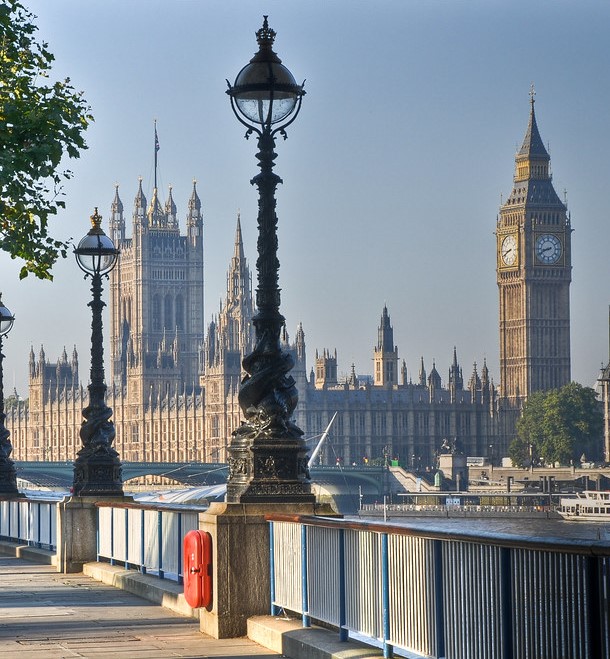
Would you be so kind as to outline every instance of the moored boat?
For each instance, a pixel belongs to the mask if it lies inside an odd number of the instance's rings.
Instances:
[[[604,521],[610,522],[610,491],[598,491],[588,490],[570,497],[562,497],[557,512],[565,519],[579,521],[593,521],[597,522]]]

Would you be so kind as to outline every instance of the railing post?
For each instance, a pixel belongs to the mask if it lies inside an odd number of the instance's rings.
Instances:
[[[388,533],[381,533],[381,575],[382,597],[382,619],[383,641],[383,657],[393,657],[393,646],[388,642],[390,637],[390,622],[389,585],[389,568],[388,545]]]
[[[444,618],[444,602],[443,591],[444,585],[443,581],[442,540],[433,540],[434,571],[435,595],[435,624],[436,646],[436,655],[439,657],[445,657],[445,641]]]
[[[302,607],[303,613],[302,615],[303,627],[311,627],[311,622],[308,613],[308,598],[307,575],[307,528],[304,523],[301,527],[301,552],[302,568],[301,572],[302,586]]]
[[[346,627],[346,591],[345,568],[345,529],[339,529],[339,633],[341,642],[346,642],[348,639],[348,631]]]
[[[275,564],[274,541],[274,523],[270,521],[269,524],[269,538],[270,546],[269,544],[270,556],[270,598],[271,608],[270,612],[271,616],[277,616],[281,610],[275,604]]]
[[[588,650],[587,657],[590,659],[602,659],[602,648],[603,644],[602,637],[603,632],[601,620],[601,613],[603,609],[603,604],[600,599],[600,574],[598,557],[593,556],[587,556],[586,561],[587,587],[588,605],[587,610],[588,614],[586,623],[587,629],[587,637]]]
[[[512,659],[514,654],[513,639],[513,600],[511,562],[511,550],[505,546],[500,549],[500,577],[501,607],[502,641],[503,659]]]
[[[142,574],[146,574],[145,557],[145,511],[143,508],[141,511],[140,536],[140,540],[141,544],[140,549],[141,558],[140,563],[140,570]]]
[[[157,513],[157,532],[158,554],[158,570],[159,578],[164,579],[164,570],[162,569],[163,563],[163,539],[162,516],[162,512],[159,510]]]

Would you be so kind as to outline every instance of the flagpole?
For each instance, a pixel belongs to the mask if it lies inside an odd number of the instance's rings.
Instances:
[[[155,144],[154,147],[154,189],[157,190],[157,156],[159,148],[159,144],[157,132],[157,126],[156,128],[157,122],[155,118],[154,123]]]

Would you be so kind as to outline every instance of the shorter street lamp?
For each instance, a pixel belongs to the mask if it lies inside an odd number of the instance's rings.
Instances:
[[[91,218],[92,227],[74,251],[78,265],[87,277],[91,277],[93,300],[87,304],[92,308],[91,365],[89,391],[89,406],[82,410],[84,419],[79,433],[83,445],[74,463],[73,493],[77,496],[122,496],[122,468],[118,453],[112,446],[115,436],[114,424],[110,420],[113,411],[105,403],[106,386],[104,380],[102,320],[102,311],[105,304],[101,299],[102,285],[102,277],[107,277],[117,262],[119,251],[101,228],[101,218],[96,207]]]
[[[0,294],[0,496],[5,495],[15,495],[19,494],[16,482],[16,472],[13,461],[9,458],[12,451],[12,446],[9,439],[10,433],[5,426],[6,415],[4,411],[3,370],[3,360],[2,347],[3,337],[7,335],[12,328],[14,321],[14,317],[7,307],[3,305]]]

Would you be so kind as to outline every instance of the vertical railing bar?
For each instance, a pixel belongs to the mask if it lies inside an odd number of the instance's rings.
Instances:
[[[513,659],[513,599],[511,563],[511,549],[503,546],[500,550],[500,575],[501,625],[502,654],[503,659]]]
[[[560,643],[558,619],[556,613],[556,594],[555,589],[556,583],[552,578],[552,570],[558,555],[554,554],[547,554],[545,565],[545,578],[548,590],[548,594],[546,608],[546,616],[550,623],[547,627],[547,645],[550,653],[555,652],[555,656],[558,656],[558,650]]]
[[[311,625],[310,617],[308,614],[308,598],[307,575],[307,527],[303,524],[301,527],[301,557],[302,601],[302,611],[303,609],[302,617],[303,627],[310,627]]]
[[[560,648],[560,627],[558,623],[558,619],[556,607],[557,598],[556,591],[556,582],[553,578],[552,572],[558,556],[557,554],[549,554],[547,557],[546,574],[546,578],[549,590],[548,605],[547,603],[548,616],[552,622],[552,628],[550,632],[549,644],[548,647],[551,648],[551,642],[553,643],[555,656],[558,656],[558,648]]]
[[[129,509],[125,508],[124,520],[125,540],[125,567],[128,568],[129,562],[129,517],[128,519]]]
[[[346,590],[345,567],[345,529],[339,529],[339,641],[344,642],[348,641],[348,631],[346,625]]]
[[[602,600],[603,607],[601,612],[603,621],[602,630],[604,637],[604,650],[607,656],[610,652],[610,639],[608,636],[610,624],[610,613],[608,610],[608,557],[603,557],[601,565],[601,575],[603,587]]]
[[[479,571],[477,583],[478,591],[478,599],[479,603],[478,608],[480,618],[483,623],[480,646],[480,652],[484,653],[484,656],[491,656],[491,638],[490,631],[491,627],[489,614],[490,610],[488,597],[494,585],[487,571],[487,562],[489,558],[488,547],[480,547],[480,560]],[[489,584],[489,588],[483,587],[483,584]]]
[[[269,523],[270,561],[270,594],[271,610],[270,612],[271,616],[278,616],[281,608],[275,605],[276,592],[275,575],[275,560],[274,537],[274,522],[270,521]]]
[[[109,508],[110,512],[110,564],[115,566],[115,554],[114,549],[115,545],[114,530],[114,508],[111,507]]]
[[[562,613],[562,602],[561,595],[562,585],[560,575],[561,566],[565,557],[563,554],[555,556],[551,566],[549,579],[550,578],[554,585],[553,613],[555,621],[555,630],[557,650],[563,657],[565,653],[565,648],[563,636]]]
[[[389,591],[389,567],[388,544],[388,533],[381,533],[381,575],[382,597],[382,616],[383,656],[386,658],[393,656],[393,646],[389,643],[390,631]]]
[[[27,503],[27,543],[29,547],[31,544],[31,540],[33,533],[32,529],[31,508],[31,503],[29,500]]]
[[[577,601],[576,608],[578,610],[584,609],[580,585],[580,580],[576,571],[577,565],[573,557],[569,557],[567,561],[567,580],[569,584],[568,589],[569,591]],[[570,643],[572,656],[577,657],[582,656],[583,651],[582,642],[584,639],[585,643],[589,640],[583,638],[587,632],[582,633],[582,629],[578,626],[578,621],[575,621],[570,624],[566,625],[570,634]],[[564,609],[569,612],[569,606]]]
[[[443,594],[443,573],[442,550],[442,541],[438,540],[434,540],[433,550],[435,593],[435,621],[436,643],[436,652],[438,657],[445,657],[445,642],[444,619],[443,611],[444,607]]]
[[[42,548],[41,539],[41,503],[36,501],[36,517],[37,515],[36,524],[37,531],[36,534],[36,539],[33,545],[38,548]]]
[[[162,516],[162,512],[160,509],[157,513],[157,533],[158,555],[158,572],[159,578],[164,579],[164,570],[162,569],[163,563],[163,553],[162,549],[163,539]]]
[[[181,584],[183,583],[182,570],[182,512],[178,512],[178,517],[177,544],[177,573],[178,583]]]
[[[141,542],[140,555],[141,553],[141,561],[140,570],[142,574],[146,574],[145,555],[145,511],[143,508],[141,511],[140,538]]]
[[[564,617],[566,609],[566,602],[569,591],[569,578],[568,574],[569,564],[569,557],[564,556],[559,566],[560,598],[560,615]],[[562,625],[562,646],[564,653],[569,655],[572,644],[571,640],[572,636],[568,625]]]
[[[102,508],[97,507],[97,522],[96,545],[96,559],[99,563],[100,559],[100,555],[101,533],[101,524],[100,520]]]
[[[594,556],[588,556],[586,559],[586,569],[587,581],[586,585],[587,601],[587,629],[588,651],[587,656],[591,659],[602,659],[602,627],[600,613],[603,608],[602,604],[600,600],[599,567],[598,558]]]

